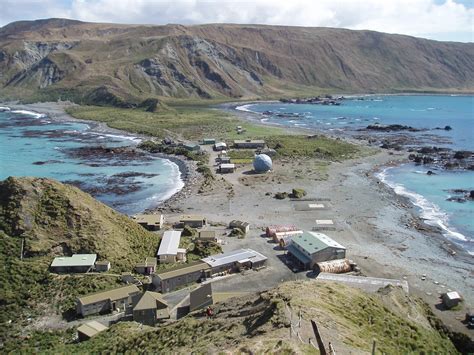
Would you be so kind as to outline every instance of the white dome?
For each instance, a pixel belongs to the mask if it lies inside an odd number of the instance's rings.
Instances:
[[[272,161],[271,159],[268,155],[264,154],[260,154],[255,157],[255,158],[253,162],[254,170],[257,172],[266,172],[272,169]]]

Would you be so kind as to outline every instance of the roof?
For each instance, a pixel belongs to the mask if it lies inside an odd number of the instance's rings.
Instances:
[[[295,256],[298,259],[305,264],[310,262],[311,261],[310,257],[304,254],[294,246],[290,243],[287,247],[288,252]]]
[[[315,221],[316,225],[332,225],[334,224],[333,220],[329,219],[324,220],[316,219]]]
[[[168,304],[164,301],[161,294],[156,292],[146,291],[141,297],[140,299],[133,309],[134,311],[136,310],[140,310],[162,308],[167,308]]]
[[[182,216],[180,220],[181,222],[184,221],[200,221],[205,220],[205,217],[201,215],[184,215],[186,216]]]
[[[181,231],[180,231],[170,230],[172,231],[168,231],[164,232],[157,255],[159,256],[162,255],[176,255],[178,250],[179,245],[181,236]]]
[[[211,283],[207,283],[198,288],[190,293],[190,312],[207,306],[213,304],[212,285]]]
[[[220,168],[223,169],[233,169],[235,168],[235,164],[227,163],[229,164],[223,163],[225,164],[220,164]]]
[[[202,230],[204,231],[200,231],[198,235],[199,238],[207,239],[208,238],[215,238],[216,236],[216,231],[212,230]]]
[[[162,214],[138,214],[132,217],[138,223],[145,223],[148,225],[160,225],[162,220],[163,216]]]
[[[170,279],[176,277],[199,271],[203,271],[209,269],[209,265],[201,261],[197,261],[192,263],[187,264],[183,264],[174,268],[166,269],[154,274],[162,280]]]
[[[461,299],[461,298],[458,292],[454,291],[452,291],[447,293],[446,292],[445,297],[452,300],[457,299]]]
[[[130,285],[122,287],[102,292],[95,293],[90,295],[78,298],[78,301],[83,305],[85,305],[101,301],[110,299],[112,301],[129,297],[129,295],[135,293],[139,293],[140,291],[137,286],[133,285]]]
[[[78,327],[77,331],[84,334],[90,338],[94,336],[103,331],[108,329],[108,327],[96,321],[91,321]]]
[[[70,257],[56,257],[51,264],[51,267],[63,267],[84,266],[93,266],[97,258],[97,254],[75,254]]]
[[[227,144],[224,142],[216,142],[215,145],[217,147],[227,147]]]
[[[251,249],[239,249],[233,251],[220,254],[214,255],[201,259],[212,267],[216,267],[229,264],[240,261],[244,259],[248,259],[252,262],[262,261],[268,259],[264,255]]]
[[[243,144],[248,143],[259,144],[263,144],[266,142],[263,140],[234,140],[234,144]]]
[[[141,263],[137,263],[136,266],[137,267],[143,267],[156,266],[157,264],[157,258],[153,257],[146,257],[145,262]]]
[[[243,227],[245,228],[250,225],[248,222],[246,222],[238,220],[232,220],[229,225],[233,228],[236,227]]]
[[[346,248],[332,239],[326,235],[321,233],[311,232],[304,232],[302,235],[296,236],[292,239],[292,243],[298,244],[302,249],[306,251],[310,254],[313,254],[329,247],[341,249],[346,249]]]

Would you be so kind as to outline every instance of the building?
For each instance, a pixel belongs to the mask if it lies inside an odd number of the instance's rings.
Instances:
[[[146,275],[150,275],[156,271],[157,262],[157,258],[151,257],[146,257],[145,262],[136,264],[135,269],[136,272],[140,274]]]
[[[231,158],[227,156],[222,156],[218,158],[221,165],[222,164],[231,164]]]
[[[217,242],[216,231],[210,230],[202,230],[204,231],[199,231],[198,236],[198,240],[205,241]]]
[[[333,220],[329,219],[316,219],[315,222],[315,227],[313,227],[313,229],[314,231],[335,230],[335,224]]]
[[[245,222],[237,220],[230,221],[229,228],[232,228],[230,229],[236,228],[240,229],[245,234],[249,232],[250,224],[247,222]]]
[[[287,248],[290,255],[299,265],[306,269],[313,269],[316,263],[330,260],[343,259],[346,257],[346,248],[326,235],[321,233],[313,232],[304,232],[302,235],[294,236]]]
[[[252,149],[265,148],[265,141],[263,140],[252,140],[248,139],[246,140],[235,140],[233,146],[238,149]]]
[[[114,311],[129,311],[140,295],[140,291],[136,285],[129,285],[127,286],[118,288],[111,290],[105,291],[78,298],[76,302],[76,313],[84,317],[89,315]]]
[[[75,254],[69,257],[64,256],[62,257],[56,257],[51,264],[50,267],[51,272],[60,273],[86,273],[94,269],[95,263],[97,258],[97,254]]]
[[[251,249],[239,249],[230,252],[214,255],[201,259],[210,266],[212,275],[223,272],[240,271],[244,269],[258,269],[265,266],[267,259],[264,255]]]
[[[83,341],[88,340],[103,331],[107,330],[109,328],[108,327],[96,321],[93,321],[80,325],[77,330],[78,336],[79,341]]]
[[[216,143],[215,143],[213,148],[215,152],[216,151],[222,151],[227,149],[227,144],[224,142],[218,142]]]
[[[190,292],[190,312],[200,309],[202,309],[213,304],[213,298],[211,282],[206,284]]]
[[[236,168],[235,169],[235,164],[230,164],[230,163],[228,164],[220,164],[219,167],[219,172],[222,173],[232,173],[234,172]]]
[[[95,271],[98,272],[104,272],[109,271],[111,267],[111,263],[110,262],[106,260],[101,260],[103,261],[96,261],[95,264]]]
[[[207,222],[205,217],[198,215],[186,215],[188,216],[184,216],[180,219],[180,223],[184,226],[188,226],[194,228],[201,228],[205,226]]]
[[[450,309],[458,305],[462,300],[462,299],[458,292],[454,291],[449,292],[445,293],[442,295],[442,299],[444,306],[448,309]]]
[[[158,213],[156,214],[138,214],[132,217],[135,221],[146,229],[152,231],[160,230],[162,227],[164,222],[164,218],[162,214]]]
[[[216,140],[212,138],[204,138],[202,142],[204,142],[201,144],[206,145],[214,145],[216,142]]]
[[[163,293],[172,291],[178,288],[210,277],[211,273],[211,268],[204,262],[199,261],[188,264],[184,264],[170,269],[160,271],[152,275],[152,282],[156,289]]]
[[[283,247],[284,247],[288,246],[292,238],[296,236],[304,234],[302,230],[297,230],[295,231],[289,231],[277,232],[273,234],[273,241]]]
[[[200,146],[197,144],[192,143],[188,144],[184,144],[183,146],[186,150],[193,151],[200,151]]]
[[[181,231],[172,230],[164,232],[157,255],[160,263],[173,263],[186,260],[186,249],[179,248],[180,241],[181,235]]]
[[[168,319],[170,317],[168,305],[163,299],[159,293],[147,291],[143,293],[137,304],[133,308],[133,320],[139,323],[150,326],[155,326],[157,322],[164,319]]]

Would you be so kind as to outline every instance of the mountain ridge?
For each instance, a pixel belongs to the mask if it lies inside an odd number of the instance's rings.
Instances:
[[[127,107],[136,105],[147,98],[200,99],[248,99],[311,95],[323,92],[369,93],[374,92],[389,93],[405,91],[474,92],[474,43],[441,42],[401,35],[361,30],[357,31],[331,28],[224,24],[213,24],[188,26],[173,24],[158,26],[91,23],[62,19],[14,22],[0,28],[0,95],[10,98],[51,99],[70,99],[79,103],[102,103]]]

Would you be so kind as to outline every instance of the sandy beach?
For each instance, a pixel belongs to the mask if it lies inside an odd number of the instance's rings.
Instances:
[[[256,236],[269,224],[294,224],[304,230],[311,230],[315,223],[315,219],[331,219],[335,221],[337,229],[326,233],[348,248],[348,257],[356,262],[361,268],[363,275],[407,280],[412,294],[422,297],[446,324],[456,330],[466,332],[466,327],[459,321],[465,314],[461,311],[443,311],[437,307],[440,293],[455,290],[460,292],[467,304],[474,305],[473,278],[474,258],[447,241],[438,229],[427,225],[420,220],[414,207],[407,199],[397,195],[375,177],[375,173],[385,166],[406,161],[407,153],[400,152],[396,153],[385,150],[368,157],[333,163],[326,168],[313,159],[289,160],[282,159],[275,162],[273,171],[264,175],[250,174],[251,166],[240,166],[235,174],[217,175],[213,186],[200,191],[202,177],[196,173],[194,163],[183,163],[180,168],[187,172],[186,186],[171,198],[156,208],[168,214],[170,220],[178,218],[181,213],[204,214],[213,224],[223,224],[235,219],[249,221]],[[290,192],[294,188],[305,188],[308,197],[319,199],[328,199],[327,209],[320,211],[297,211],[290,199],[278,200],[272,196],[278,192]],[[73,120],[64,110],[67,104],[42,103],[29,105],[10,105],[15,107],[48,114],[53,119]],[[104,125],[87,121],[94,129],[126,134],[120,131],[113,130]],[[262,124],[250,114],[234,111],[241,118],[250,119],[256,123]],[[214,170],[215,153],[207,147],[210,154],[210,167]],[[450,250],[456,250],[456,255],[451,255]],[[422,280],[422,275],[426,275],[426,280]],[[264,287],[271,286],[264,282]]]

